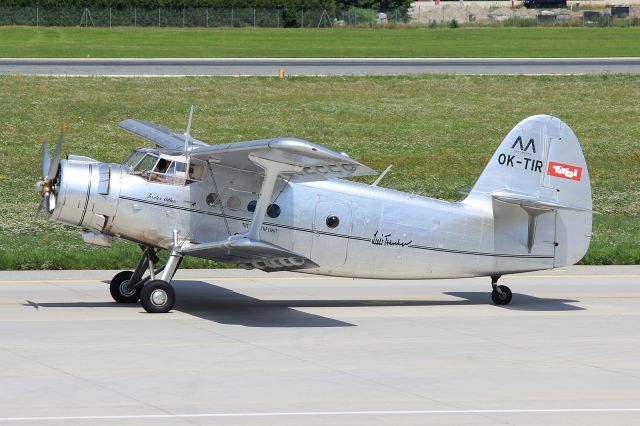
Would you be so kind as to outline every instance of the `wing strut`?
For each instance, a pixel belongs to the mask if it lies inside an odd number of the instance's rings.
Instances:
[[[260,196],[258,200],[250,227],[247,233],[237,237],[259,239],[259,235],[277,180],[280,173],[296,173],[301,171],[303,167],[262,158],[250,153],[248,158],[255,164],[264,169],[265,173],[261,189]]]
[[[219,198],[220,199],[221,195],[217,185],[211,164],[211,159],[207,161],[207,164],[214,188]],[[221,210],[226,229],[229,236],[231,235],[231,233],[227,218],[222,201],[220,200],[220,208]]]

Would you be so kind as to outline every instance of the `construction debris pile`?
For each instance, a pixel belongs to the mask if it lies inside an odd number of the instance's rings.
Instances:
[[[431,2],[414,2],[409,10],[409,15],[413,23],[426,24],[439,24],[454,21],[460,23],[481,22],[485,23],[506,21],[510,19],[537,20],[560,22],[566,22],[572,20],[584,20],[591,21],[603,17],[616,17],[616,11],[612,9],[603,9],[595,11],[560,9],[543,10],[520,7],[515,8],[503,7],[492,9],[481,6],[474,2],[446,3],[435,4]],[[640,5],[628,7],[628,18],[640,18]]]

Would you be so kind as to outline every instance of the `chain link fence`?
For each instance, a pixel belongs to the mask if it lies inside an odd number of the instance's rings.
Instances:
[[[406,9],[380,11],[367,9],[353,9],[345,11],[331,12],[324,10],[307,10],[240,8],[221,9],[213,8],[192,8],[178,9],[156,8],[65,8],[19,7],[0,7],[0,25],[110,27],[211,27],[296,27],[309,28],[343,26],[376,26],[408,24],[410,20]]]
[[[190,8],[180,9],[158,8],[82,8],[0,7],[0,25],[110,27],[269,27],[273,28],[292,27],[307,28],[330,27],[383,27],[406,26],[428,27],[449,26],[455,27],[459,25],[474,26],[538,27],[543,26],[614,26],[619,27],[640,26],[640,7],[613,8],[602,10],[584,10],[576,12],[565,10],[544,11],[521,8],[502,8],[491,10],[471,5],[442,5],[421,8],[382,10],[355,8],[343,11],[242,8],[221,9],[217,8]]]

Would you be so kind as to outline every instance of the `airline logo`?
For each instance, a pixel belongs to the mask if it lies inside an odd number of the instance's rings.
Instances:
[[[548,169],[548,175],[563,178],[579,181],[581,180],[582,172],[582,168],[577,166],[570,165],[554,162],[549,162]]]

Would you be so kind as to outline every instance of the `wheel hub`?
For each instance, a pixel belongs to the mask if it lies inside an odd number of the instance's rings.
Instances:
[[[135,293],[135,289],[132,289],[128,287],[129,283],[129,280],[124,280],[120,285],[120,293],[124,296],[131,296]]]
[[[156,306],[163,306],[166,302],[168,297],[165,291],[160,289],[155,289],[151,295],[151,302]]]

